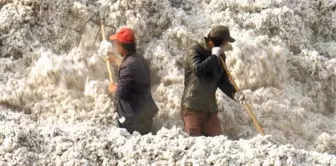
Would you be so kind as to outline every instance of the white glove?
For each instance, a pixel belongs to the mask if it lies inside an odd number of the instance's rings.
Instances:
[[[112,49],[112,44],[106,40],[103,40],[100,44],[100,46],[98,52],[100,57],[107,57],[110,52],[111,54],[113,50]]]
[[[212,50],[212,55],[216,55],[218,57],[221,55],[222,51],[223,50],[219,47],[213,47]]]
[[[241,92],[236,92],[234,96],[234,98],[237,102],[241,104],[245,104],[246,103],[245,100],[245,95]]]
[[[119,123],[123,124],[126,120],[126,118],[125,117],[121,117],[120,119],[119,117]]]

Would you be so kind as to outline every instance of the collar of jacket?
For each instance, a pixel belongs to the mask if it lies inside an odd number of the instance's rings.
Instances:
[[[207,51],[210,51],[211,50],[208,45],[206,38],[204,37],[203,41],[204,47]]]
[[[130,52],[129,54],[124,57],[123,58],[119,67],[119,70],[121,68],[128,57],[132,56],[136,56],[136,52]]]

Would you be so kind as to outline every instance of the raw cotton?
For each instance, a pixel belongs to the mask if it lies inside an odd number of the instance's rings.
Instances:
[[[275,1],[265,0],[161,0],[120,0],[108,1],[72,0],[64,1],[10,0],[1,2],[0,9],[0,165],[102,165],[212,165],[335,165],[336,129],[336,51],[335,2],[328,0],[305,1],[279,0]],[[250,104],[268,136],[260,137],[244,109],[219,91],[216,93],[220,110],[219,115],[222,122],[223,136],[212,138],[201,137],[189,138],[180,130],[183,126],[180,116],[180,105],[184,84],[184,76],[183,63],[189,47],[202,40],[212,26],[222,24],[228,26],[236,42],[231,44],[231,50],[226,52],[228,68]],[[84,28],[85,21],[98,15],[105,18],[107,34],[115,33],[119,29],[126,26],[134,29],[138,48],[137,52],[146,58],[151,69],[152,81],[152,93],[160,110],[154,120],[153,135],[140,136],[137,132],[132,135],[121,129],[116,128],[117,118],[112,95],[107,93],[108,77],[106,66],[99,56],[98,50],[100,42],[99,26],[90,21]],[[117,73],[117,68],[112,67],[113,72]]]

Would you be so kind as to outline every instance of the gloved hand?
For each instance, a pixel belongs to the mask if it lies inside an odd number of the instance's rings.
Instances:
[[[118,119],[119,123],[123,124],[126,120],[126,118],[124,117],[122,117]]]
[[[112,53],[113,49],[112,51],[112,44],[106,40],[103,40],[100,44],[99,51],[98,49],[99,56],[105,59],[106,59],[106,56],[107,58],[109,53]]]
[[[213,47],[212,50],[212,55],[215,55],[219,58],[222,52],[222,49],[219,47]]]
[[[245,99],[245,95],[241,92],[236,92],[234,96],[234,98],[237,102],[241,104],[245,104],[246,103]]]

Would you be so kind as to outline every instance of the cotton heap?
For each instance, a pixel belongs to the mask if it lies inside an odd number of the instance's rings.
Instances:
[[[107,1],[71,0],[67,1],[5,0],[0,5],[0,165],[49,165],[133,165],[137,163],[141,165],[155,164],[160,165],[182,165],[191,163],[202,165],[336,165],[336,92],[336,19],[335,2],[331,0],[299,1],[283,0],[274,1],[264,0],[259,1],[245,0],[163,0],[159,2],[154,0],[121,0]],[[260,137],[242,107],[221,93],[217,94],[220,111],[219,115],[222,120],[223,136],[212,138],[201,137],[189,138],[181,131],[182,123],[179,113],[183,88],[183,62],[187,49],[196,42],[200,42],[212,26],[219,24],[229,26],[232,37],[237,40],[231,45],[232,50],[227,53],[227,66],[245,95],[253,110],[268,136]],[[139,136],[136,132],[132,135],[121,129],[116,128],[117,119],[111,97],[107,94],[108,76],[105,63],[100,59],[98,51],[100,40],[99,26],[90,21],[84,28],[84,23],[96,13],[105,18],[107,34],[111,34],[122,27],[130,27],[135,30],[139,54],[143,54],[150,65],[152,76],[152,92],[155,100],[160,109],[154,122],[156,135]]]

